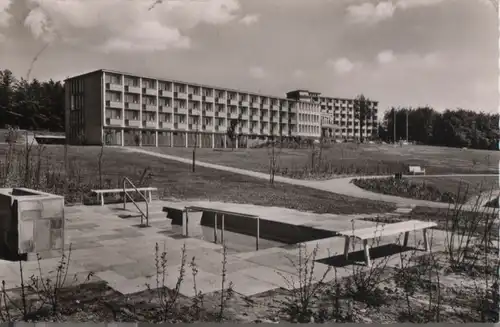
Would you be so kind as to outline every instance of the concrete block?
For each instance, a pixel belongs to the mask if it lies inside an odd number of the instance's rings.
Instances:
[[[19,253],[25,253],[30,252],[35,249],[31,248],[33,247],[25,248],[24,249],[25,244],[28,244],[25,242],[31,242],[32,245],[34,242],[34,221],[20,221],[18,226],[19,236],[19,242],[20,246],[18,254]],[[21,245],[23,246],[21,249]]]
[[[36,250],[40,252],[47,251],[51,249],[51,241],[50,220],[35,220],[34,237],[34,241],[36,245]]]
[[[54,230],[50,230],[50,240],[51,238],[50,248],[54,250],[58,250],[63,249],[64,245],[63,233],[62,229],[52,229]]]
[[[41,211],[42,213],[40,218],[43,219],[48,219],[57,217],[57,218],[61,217],[61,219],[64,215],[64,200],[59,198],[54,198],[56,199],[43,199],[43,201],[41,201]]]
[[[23,221],[29,221],[36,220],[40,219],[41,215],[41,210],[21,210],[23,211],[19,211],[20,215],[20,220]]]
[[[17,260],[19,255],[24,254],[33,258],[38,253],[44,252],[49,253],[52,251],[63,249],[64,245],[64,198],[59,196],[33,190],[21,188],[16,188],[12,189],[0,189],[0,207],[2,226],[0,233],[2,240],[0,240],[0,259]],[[7,235],[15,235],[19,235],[18,245],[13,243]]]

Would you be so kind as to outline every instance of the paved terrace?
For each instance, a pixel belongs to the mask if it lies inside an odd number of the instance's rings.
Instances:
[[[172,230],[171,223],[161,211],[163,207],[173,203],[165,201],[154,201],[150,206],[150,228],[137,228],[140,220],[135,209],[130,203],[127,210],[123,210],[121,205],[91,206],[73,206],[65,208],[66,226],[66,244],[72,243],[71,263],[67,281],[72,282],[75,273],[79,282],[83,281],[90,271],[95,273],[93,279],[106,281],[110,287],[123,294],[130,294],[145,290],[148,283],[154,288],[156,284],[154,249],[157,242],[160,246],[160,250],[166,249],[168,262],[168,276],[166,280],[166,287],[174,287],[177,281],[181,260],[181,247],[186,244],[188,262],[195,256],[199,271],[197,279],[198,289],[205,293],[220,290],[222,262],[221,245],[193,238],[180,238],[164,232]],[[296,278],[297,271],[289,259],[298,262],[298,247],[284,246],[252,251],[229,254],[227,258],[227,282],[232,281],[236,292],[248,296],[281,287],[287,289],[291,287],[278,272],[288,278]],[[221,203],[193,202],[176,204],[203,206],[207,205],[223,210],[240,211],[250,214],[260,215],[264,219],[285,221],[291,224],[311,226],[337,231],[352,228],[352,224],[357,227],[372,226],[376,224],[359,219],[368,215],[339,216],[330,214],[324,215],[305,213],[287,209]],[[344,240],[340,237],[333,237],[322,240],[308,242],[304,245],[309,253],[319,244],[318,259],[328,258],[343,253]],[[4,279],[9,290],[20,286],[19,264],[0,260],[0,279]],[[55,254],[53,258],[41,260],[41,265],[44,277],[52,275],[60,257]],[[187,265],[186,276],[180,291],[184,296],[193,296],[191,269]],[[23,263],[25,279],[34,274],[38,275],[38,265],[36,261]],[[433,230],[434,246],[443,246],[444,232]],[[353,267],[345,264],[336,269],[339,277],[349,276]],[[315,278],[320,278],[328,266],[317,261],[315,268]],[[389,264],[398,264],[399,255],[394,255]],[[416,233],[416,241],[420,242],[422,233]],[[394,238],[383,241],[391,243],[396,242]],[[335,278],[332,271],[327,280]],[[379,259],[374,258],[375,265]]]

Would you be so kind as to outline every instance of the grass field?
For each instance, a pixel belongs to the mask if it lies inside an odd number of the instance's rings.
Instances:
[[[342,214],[387,212],[394,209],[394,205],[339,195],[313,189],[277,183],[272,187],[268,181],[222,171],[198,167],[195,173],[191,172],[191,166],[185,164],[140,154],[131,154],[115,148],[104,148],[102,160],[102,182],[104,188],[119,187],[123,177],[127,176],[137,185],[150,185],[160,188],[162,197],[189,200],[205,200],[244,203],[267,206],[276,206],[319,213],[337,213]],[[94,198],[89,191],[93,188],[99,188],[100,181],[98,165],[101,147],[68,147],[69,175],[68,174],[69,189],[68,200],[75,202]],[[38,159],[38,148],[34,146],[30,162],[34,165],[29,187],[41,183],[41,188],[53,193],[64,194],[64,146],[47,145],[40,156],[41,172],[40,182],[34,182]],[[10,182],[16,186],[25,185],[25,174],[17,172],[18,180]],[[5,163],[8,146],[0,145],[0,160]],[[22,153],[18,153],[18,160],[23,161],[25,157]],[[24,147],[18,147],[17,152],[21,151]]]
[[[467,150],[452,148],[407,145],[403,147],[395,147],[390,145],[342,143],[330,145],[322,150],[322,161],[318,164],[317,156],[313,161],[311,149],[286,149],[278,150],[278,174],[296,178],[326,178],[336,175],[368,175],[391,174],[398,172],[406,172],[409,165],[418,165],[426,169],[427,174],[474,173],[497,173],[500,156],[500,151]],[[270,149],[266,148],[259,149],[226,149],[222,150],[204,149],[196,149],[197,160],[239,168],[262,172],[269,172]],[[188,158],[192,157],[192,148],[152,148],[146,149],[158,152]]]

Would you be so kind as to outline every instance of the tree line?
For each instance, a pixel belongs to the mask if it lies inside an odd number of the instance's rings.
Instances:
[[[0,128],[15,127],[28,130],[38,130],[58,132],[64,132],[64,117],[64,87],[62,83],[51,80],[42,82],[36,79],[27,80],[23,78],[16,78],[10,70],[6,69],[0,71]]]
[[[487,114],[487,113],[461,109],[453,110],[446,110],[441,113],[430,107],[422,107],[418,108],[393,108],[385,113],[382,124],[379,127],[379,138],[384,141],[393,142],[396,134],[396,142],[402,139],[421,144],[454,147],[464,147],[477,149],[494,150],[498,150],[499,130],[499,114]]]

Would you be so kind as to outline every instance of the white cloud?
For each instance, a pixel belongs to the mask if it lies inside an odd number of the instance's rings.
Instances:
[[[266,71],[261,67],[257,66],[254,66],[250,68],[249,71],[250,76],[256,79],[262,79],[266,77],[267,75]]]
[[[238,0],[173,0],[160,2],[150,11],[152,1],[109,0],[92,1],[86,0],[73,0],[69,1],[53,0],[25,0],[29,3],[30,11],[25,21],[25,25],[30,29],[34,37],[48,41],[56,39],[76,45],[106,51],[122,50],[135,51],[154,51],[172,48],[187,48],[190,44],[189,38],[182,33],[186,30],[191,29],[201,24],[222,25],[237,19],[240,5]]]
[[[436,5],[441,3],[446,0],[398,0],[396,4],[398,8],[403,9],[408,9],[416,7],[429,6],[431,6]]]
[[[327,65],[328,66],[334,69],[336,73],[341,74],[345,74],[350,72],[360,65],[352,62],[347,58],[343,57],[344,58],[332,59],[328,59],[326,63]]]
[[[392,1],[383,1],[376,4],[370,2],[366,2],[358,5],[352,5],[347,7],[347,12],[348,16],[352,22],[357,23],[376,23],[391,17],[394,13],[395,7]]]
[[[391,18],[397,10],[405,10],[418,7],[430,6],[437,5],[445,1],[454,1],[452,0],[385,0],[375,3],[371,2],[366,2],[359,4],[351,4],[346,9],[348,17],[353,23],[365,23],[372,24]]]
[[[260,18],[260,15],[256,14],[249,14],[251,15],[247,15],[240,19],[240,23],[248,26],[254,24],[258,22]]]
[[[14,1],[8,0],[0,0],[0,27],[4,27],[8,26],[9,22],[10,18],[11,20],[11,15],[8,11],[8,10],[13,2]]]
[[[386,50],[379,53],[378,53],[377,57],[377,61],[382,64],[386,64],[391,62],[395,60],[395,56],[392,50]]]

